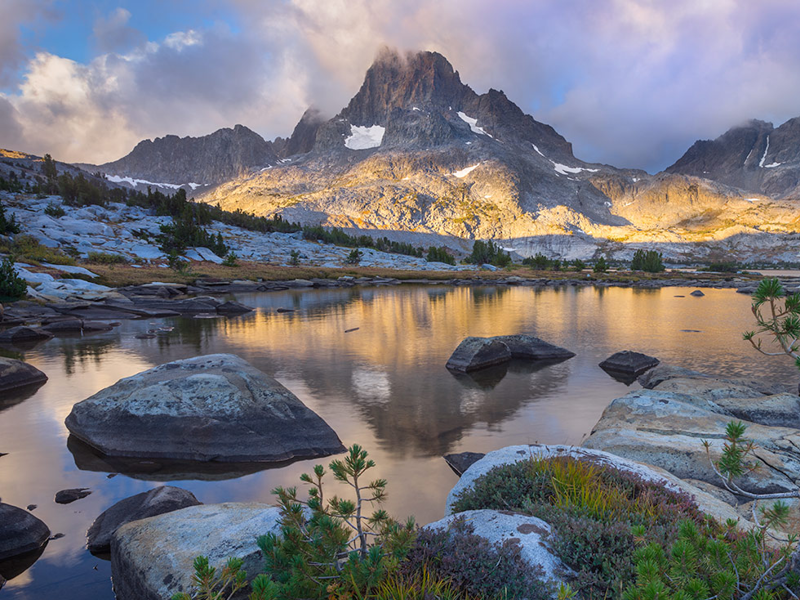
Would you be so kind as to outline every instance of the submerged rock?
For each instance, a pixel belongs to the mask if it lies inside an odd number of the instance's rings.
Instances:
[[[41,371],[31,365],[15,359],[0,357],[0,392],[4,392],[10,390],[27,386],[40,385],[47,381],[47,376]]]
[[[49,539],[50,531],[46,524],[39,519],[23,509],[0,502],[0,561],[36,551],[43,547]]]
[[[211,566],[221,568],[230,556],[243,559],[243,568],[251,580],[263,570],[263,557],[256,543],[257,537],[270,533],[280,534],[280,509],[266,504],[248,503],[225,503],[221,504],[194,506],[128,523],[119,527],[113,535],[111,546],[111,567],[116,597],[120,600],[162,600],[180,592],[188,592],[192,589],[193,561],[199,555],[207,556]]]
[[[702,297],[706,295],[700,290],[695,290],[689,294],[692,296],[697,297]]]
[[[223,462],[276,462],[292,459],[325,456],[345,450],[337,435],[324,421],[277,381],[234,355],[216,354],[171,362],[122,380],[74,406],[65,423],[74,436],[108,456]]]
[[[640,353],[626,350],[614,354],[598,364],[602,369],[634,377],[636,377],[659,364],[660,361],[656,358]]]
[[[161,486],[148,491],[140,493],[117,502],[98,516],[87,532],[87,548],[94,553],[109,552],[113,534],[121,526],[127,523],[175,511],[181,509],[201,504],[191,492],[172,486]]]
[[[86,488],[74,488],[72,489],[67,489],[57,492],[55,496],[55,502],[59,504],[68,504],[86,497],[92,493],[90,489]]]
[[[216,307],[216,312],[220,314],[242,314],[253,311],[253,309],[242,304],[234,301],[228,301],[221,304]]]
[[[511,359],[511,353],[508,347],[503,342],[493,338],[468,337],[463,340],[452,354],[447,363],[447,368],[452,370],[466,372],[483,368],[505,362]]]

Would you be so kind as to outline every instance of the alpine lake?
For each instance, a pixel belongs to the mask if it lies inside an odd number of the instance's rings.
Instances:
[[[690,297],[691,288],[463,287],[409,284],[389,287],[361,287],[239,295],[230,297],[257,310],[231,318],[173,318],[124,321],[110,332],[80,337],[57,337],[29,350],[3,349],[4,355],[23,359],[48,374],[49,381],[33,393],[0,396],[0,463],[0,499],[18,507],[37,505],[33,511],[56,535],[33,565],[8,580],[0,595],[11,600],[113,600],[110,562],[86,551],[86,530],[100,513],[119,500],[166,483],[188,489],[203,503],[234,501],[272,502],[273,487],[298,485],[300,474],[329,459],[229,471],[223,466],[174,469],[161,466],[118,472],[106,461],[71,441],[63,422],[74,404],[124,378],[166,362],[206,354],[233,353],[280,381],[333,428],[346,446],[360,443],[377,463],[373,476],[388,479],[388,498],[384,506],[397,519],[413,514],[421,525],[443,517],[446,495],[458,479],[441,456],[460,451],[485,452],[509,445],[537,442],[580,445],[611,400],[640,386],[615,380],[597,365],[615,351],[630,349],[657,357],[664,362],[723,376],[752,377],[794,383],[800,375],[789,358],[758,355],[740,334],[753,326],[749,296],[730,290],[705,289],[705,297]],[[444,365],[463,337],[518,334],[531,334],[577,353],[571,360],[545,364],[517,361],[468,375],[453,375]],[[65,506],[54,503],[54,494],[62,488],[91,488],[91,495]],[[152,328],[164,328],[154,340],[134,338]]]

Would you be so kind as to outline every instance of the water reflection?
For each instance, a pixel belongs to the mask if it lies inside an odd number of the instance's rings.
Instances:
[[[234,353],[275,377],[332,426],[346,445],[358,442],[368,449],[378,464],[375,476],[389,479],[388,511],[400,517],[414,513],[423,524],[443,516],[445,496],[456,479],[440,455],[464,451],[484,452],[513,443],[579,443],[597,421],[608,402],[630,388],[605,374],[597,364],[618,350],[636,350],[682,366],[729,375],[797,381],[792,361],[756,355],[739,334],[750,326],[749,298],[729,290],[708,290],[704,298],[676,298],[674,289],[657,290],[501,287],[404,286],[277,292],[239,296],[235,299],[258,309],[238,317],[211,319],[179,318],[123,322],[117,329],[87,338],[57,338],[25,352],[23,358],[49,375],[49,382],[36,390],[0,401],[0,451],[10,453],[0,459],[0,498],[19,507],[38,503],[35,515],[66,537],[51,542],[38,562],[10,582],[1,592],[9,599],[112,600],[108,566],[85,552],[85,531],[97,515],[118,500],[168,481],[177,481],[204,502],[270,501],[270,491],[278,485],[291,485],[317,461],[301,461],[265,471],[236,468],[210,475],[186,465],[124,465],[94,454],[70,441],[63,423],[73,404],[128,376],[172,360],[219,352]],[[555,364],[515,362],[467,377],[454,377],[443,365],[464,336],[531,334],[578,353],[575,358]],[[71,487],[91,487],[92,495],[66,507],[52,502],[55,491]],[[136,335],[164,325],[174,329],[151,339],[136,339]]]

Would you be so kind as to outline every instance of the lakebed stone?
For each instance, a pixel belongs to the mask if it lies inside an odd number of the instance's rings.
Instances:
[[[236,356],[216,354],[171,362],[122,380],[74,406],[65,423],[74,436],[108,456],[222,462],[278,462],[292,459],[324,456],[345,450],[336,434],[324,421],[277,381]]]
[[[40,385],[47,381],[47,376],[40,370],[22,361],[10,358],[0,357],[0,392],[4,392],[9,390],[36,385]]]
[[[225,503],[194,506],[124,524],[113,534],[111,546],[111,566],[115,592],[118,600],[164,600],[179,592],[188,592],[192,589],[193,561],[199,555],[208,556],[210,565],[221,568],[230,556],[244,560],[243,568],[251,579],[263,570],[263,557],[256,543],[257,537],[270,533],[280,534],[280,509],[266,504],[248,503]]]
[[[183,489],[171,486],[162,486],[126,498],[114,504],[97,517],[87,532],[87,548],[94,553],[109,552],[113,535],[119,527],[127,523],[175,511],[181,509],[201,504],[191,492]]]
[[[468,337],[463,340],[452,354],[447,363],[447,368],[457,371],[467,372],[506,362],[511,359],[511,353],[508,347],[501,341],[491,338]]]
[[[83,498],[87,497],[92,493],[90,489],[86,488],[73,488],[62,490],[56,493],[54,501],[59,504],[69,504]]]
[[[0,561],[36,551],[43,547],[49,539],[50,531],[46,524],[25,510],[17,507],[0,502]]]

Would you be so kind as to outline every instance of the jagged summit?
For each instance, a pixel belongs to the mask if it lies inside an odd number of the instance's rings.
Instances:
[[[181,185],[192,183],[203,185],[210,185],[229,180],[253,168],[275,163],[277,158],[271,143],[243,125],[238,124],[233,128],[222,128],[208,135],[199,137],[181,137],[170,135],[140,142],[128,155],[116,161],[96,167],[109,176],[124,177],[158,183]]]
[[[676,163],[667,168],[666,172],[702,177],[752,192],[768,195],[777,198],[796,198],[800,196],[800,117],[788,121],[776,129],[772,123],[754,120],[733,128],[714,140],[696,141]]]

